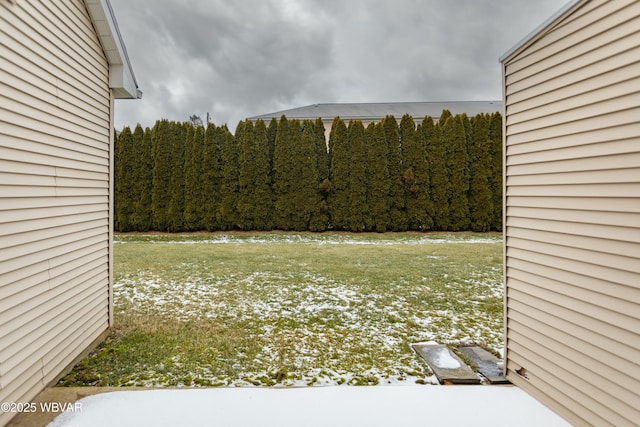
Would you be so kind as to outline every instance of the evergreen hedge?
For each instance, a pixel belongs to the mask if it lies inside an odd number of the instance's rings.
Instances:
[[[377,232],[410,230],[485,231],[502,229],[502,118],[500,114],[454,115],[445,110],[436,124],[430,116],[418,124],[407,114],[399,121],[391,116],[365,128],[361,121],[352,121],[348,124],[336,117],[327,142],[322,120],[300,122],[282,117],[269,123],[240,121],[233,136],[226,126],[200,125],[159,120],[152,129],[137,126],[133,132],[127,127],[117,134],[115,144],[115,230],[122,231],[274,230],[321,231],[328,229]]]

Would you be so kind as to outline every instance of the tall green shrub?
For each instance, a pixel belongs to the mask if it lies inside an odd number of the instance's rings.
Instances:
[[[237,211],[238,185],[238,153],[236,140],[225,124],[218,135],[220,142],[220,182],[218,212],[218,221],[219,225],[222,230],[232,230],[238,227]]]
[[[364,231],[368,214],[367,195],[367,176],[366,172],[367,164],[367,159],[365,129],[362,122],[358,120],[354,120],[349,123],[348,129],[349,167],[348,200],[349,202],[348,219],[348,229],[354,232],[360,232]]]
[[[386,116],[382,121],[388,153],[388,165],[390,189],[389,192],[389,229],[392,231],[403,231],[407,229],[406,209],[406,202],[403,173],[403,163],[400,137],[397,120],[392,116]]]
[[[170,188],[172,164],[171,159],[171,149],[173,142],[173,125],[167,120],[159,120],[155,124],[151,132],[153,158],[152,189],[152,203],[153,229],[157,231],[167,231],[169,228],[169,204],[171,192]]]
[[[151,132],[149,128],[143,130],[141,125],[137,125],[133,134],[133,156],[135,160],[133,183],[134,188],[133,201],[134,208],[131,217],[132,229],[135,231],[149,231],[152,227],[152,221],[151,206],[153,163],[152,151]]]
[[[345,230],[349,228],[349,165],[349,142],[347,128],[344,122],[341,118],[337,117],[333,121],[329,141],[330,173],[331,190],[328,197],[328,205],[330,217],[330,223],[335,230]]]
[[[469,188],[469,164],[466,139],[464,129],[463,116],[457,115],[448,119],[443,130],[446,143],[446,160],[445,162],[449,176],[450,190],[448,197],[449,203],[449,215],[450,219],[449,230],[456,231],[468,230],[470,223],[470,217],[468,199],[467,195]]]
[[[275,142],[273,162],[273,172],[274,180],[273,184],[275,204],[274,207],[274,224],[276,228],[284,230],[291,230],[291,221],[290,214],[295,208],[292,204],[291,195],[295,187],[293,170],[294,168],[294,160],[292,155],[293,145],[289,120],[283,115],[279,121]]]
[[[433,220],[434,224],[433,229],[442,231],[448,230],[450,221],[449,214],[449,178],[446,166],[446,150],[447,142],[444,136],[444,123],[440,121],[432,128],[424,124],[434,120],[430,117],[425,117],[422,128],[425,141],[430,174],[430,197],[433,204]],[[432,133],[427,131],[432,129]]]
[[[367,128],[367,203],[369,210],[369,214],[367,224],[367,229],[382,232],[386,232],[389,222],[389,196],[390,186],[388,164],[388,147],[385,139],[384,130],[382,123],[375,124],[371,123]]]
[[[403,176],[405,189],[407,225],[409,229],[424,231],[431,229],[433,224],[432,217],[432,208],[429,196],[429,176],[426,147],[422,135],[422,131],[417,131],[413,117],[407,114],[400,121],[400,133],[403,161]]]
[[[492,200],[493,212],[491,224],[491,229],[501,231],[503,227],[503,153],[502,116],[496,112],[490,116],[489,131],[491,162],[491,166],[489,182]]]
[[[186,137],[185,142],[185,180],[184,187],[185,191],[184,196],[185,200],[184,215],[185,224],[183,228],[187,231],[197,231],[203,229],[202,222],[203,213],[202,209],[203,189],[203,149],[205,137],[205,131],[203,125],[192,126],[186,125],[189,129],[189,133]]]
[[[185,162],[185,141],[189,138],[193,138],[193,125],[184,123],[172,123],[172,132],[173,142],[171,146],[171,174],[169,186],[170,192],[170,197],[168,207],[168,232],[179,232],[184,231],[184,184]]]
[[[318,178],[318,189],[320,196],[320,211],[318,220],[321,223],[314,227],[323,230],[328,226],[328,205],[327,201],[329,193],[331,189],[330,172],[330,164],[327,140],[326,141],[324,124],[323,119],[319,118],[314,122],[315,136],[315,147],[317,164]]]
[[[238,202],[237,206],[239,227],[245,230],[267,230],[271,228],[271,219],[273,200],[271,185],[271,177],[267,129],[263,121],[259,120],[255,126],[249,119],[238,125],[236,132],[236,139],[238,146],[239,159],[238,196]]]
[[[489,132],[489,118],[483,114],[478,114],[472,120],[472,136],[469,148],[469,168],[470,172],[469,193],[470,225],[471,231],[484,232],[490,230],[493,216],[493,208],[489,180],[491,169],[491,160]]]
[[[133,136],[129,127],[124,127],[115,141],[115,158],[114,162],[115,170],[114,184],[115,192],[114,215],[114,228],[119,231],[132,231],[132,216],[134,212],[135,194],[135,176],[134,178],[135,168],[134,145]]]
[[[292,123],[292,133],[294,145],[293,156],[295,160],[294,171],[296,187],[291,195],[297,208],[292,214],[292,228],[299,231],[309,230],[320,231],[325,230],[327,221],[326,214],[321,209],[321,195],[319,189],[319,183],[320,177],[318,172],[317,149],[317,132],[314,122],[307,120],[302,123],[302,130],[298,122]]]
[[[221,229],[218,216],[220,199],[220,185],[221,181],[220,160],[220,148],[221,142],[225,137],[224,129],[213,124],[208,124],[205,134],[205,140],[203,150],[203,175],[202,179],[203,183],[202,194],[202,225],[205,230],[212,231]]]

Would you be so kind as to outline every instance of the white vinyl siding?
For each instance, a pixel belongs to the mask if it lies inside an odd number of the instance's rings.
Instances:
[[[109,67],[83,0],[55,1],[21,0],[16,2],[0,0],[0,152],[0,402],[28,402],[109,327],[109,250],[111,95],[109,87]],[[5,425],[10,414],[0,414],[0,425]]]
[[[632,426],[640,420],[640,249],[640,2],[621,0],[577,1],[575,7],[503,61],[505,88],[505,201],[506,377],[533,394],[577,425]]]

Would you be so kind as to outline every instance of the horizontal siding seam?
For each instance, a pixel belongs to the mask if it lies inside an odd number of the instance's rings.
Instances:
[[[549,95],[554,92],[566,90],[572,87],[589,84],[589,81],[596,79],[602,79],[608,75],[614,74],[628,67],[637,65],[640,52],[640,48],[631,48],[618,52],[609,57],[568,71],[562,74],[554,75],[550,76],[546,79],[538,82],[531,82],[529,86],[520,85],[521,87],[510,85],[505,85],[505,111],[508,111],[510,107],[526,102],[536,97]]]
[[[507,305],[511,317],[515,316],[515,312],[520,313],[528,313],[529,317],[535,318],[541,322],[553,325],[551,329],[561,330],[612,354],[628,367],[632,367],[630,372],[638,372],[637,356],[640,351],[637,341],[637,335],[632,331],[624,330],[616,326],[604,322],[600,319],[565,306],[557,304],[540,296],[535,295],[517,280],[513,279],[517,286],[510,287]]]
[[[609,269],[618,271],[622,271],[636,275],[640,278],[640,264],[637,258],[629,254],[613,253],[600,250],[585,250],[581,248],[562,245],[557,243],[552,244],[520,237],[508,237],[510,248],[518,249],[532,253],[556,257],[561,264],[564,261],[571,261]]]
[[[603,302],[595,301],[597,293],[572,283],[563,283],[552,278],[547,278],[548,286],[541,285],[541,281],[534,279],[545,277],[539,275],[535,272],[508,266],[508,275],[516,285],[512,288],[520,290],[527,287],[536,287],[535,296],[532,292],[528,294],[550,302],[555,305],[577,313],[595,313],[588,316],[610,326],[631,332],[640,327],[640,320],[634,310],[617,310],[615,303],[621,304],[627,301],[614,297],[606,299],[602,296]],[[568,293],[573,287],[575,294]],[[640,351],[640,345],[637,350]],[[555,286],[551,286],[552,282]]]
[[[11,360],[16,358],[20,358],[21,354],[29,354],[41,361],[44,368],[44,359],[50,351],[56,347],[55,342],[60,339],[59,334],[50,334],[56,329],[67,329],[74,325],[78,325],[83,318],[93,311],[95,313],[95,309],[105,297],[99,294],[95,294],[82,299],[82,303],[75,307],[76,311],[69,313],[68,311],[66,316],[61,316],[62,312],[55,311],[59,307],[54,307],[51,311],[57,313],[53,318],[58,322],[47,322],[48,329],[36,335],[32,333],[28,335],[33,340],[22,347],[16,348],[16,343],[12,346],[13,354],[9,353],[4,356],[6,364],[9,364],[11,369],[5,374],[6,376],[13,375],[14,377],[20,375],[20,371],[14,371],[24,365],[24,360]],[[39,352],[28,351],[31,347],[36,347]],[[45,328],[40,328],[41,331]]]
[[[94,141],[104,144],[108,141],[108,135],[104,133],[105,126],[99,124],[88,122],[82,117],[75,114],[65,111],[56,105],[49,104],[48,107],[25,102],[25,97],[13,96],[6,92],[0,96],[0,100],[8,101],[17,105],[22,106],[18,109],[12,108],[12,112],[32,120],[62,128],[72,132],[82,134]],[[52,119],[56,119],[55,125]],[[88,127],[87,123],[93,125]]]
[[[569,103],[570,100],[579,105],[579,108],[583,108],[593,106],[603,102],[618,99],[623,96],[627,96],[636,93],[640,92],[640,90],[627,90],[625,86],[635,86],[640,79],[639,77],[634,75],[599,86],[591,86],[585,89],[579,87],[580,83],[574,84],[539,95],[534,98],[528,98],[508,105],[507,109],[513,109],[513,106],[520,104],[532,104],[527,108],[522,108],[506,115],[507,126],[524,123],[532,120],[530,119],[521,119],[520,116],[532,116],[536,120],[548,118],[576,109],[575,105],[570,105],[566,106],[562,109],[551,107]],[[557,96],[547,101],[533,103],[533,101],[544,97],[551,98],[551,95],[557,94],[562,89],[568,89],[573,88],[577,89],[561,97]],[[610,92],[614,88],[618,88],[618,95],[612,96]],[[592,95],[602,93],[603,96],[597,98]],[[611,73],[603,73],[601,77],[606,77]],[[636,63],[640,66],[640,60]],[[621,70],[628,67],[620,67]]]
[[[624,108],[602,112],[593,112],[583,116],[564,121],[551,124],[542,124],[535,127],[535,129],[528,129],[512,131],[512,129],[518,125],[511,125],[507,124],[507,136],[511,137],[532,132],[538,132],[582,122],[590,122],[594,119],[600,119],[606,116],[614,116],[629,112],[637,112],[638,108],[640,104],[635,103]],[[573,135],[579,135],[585,131],[581,129],[577,129],[573,132],[563,133],[564,136]],[[633,124],[640,123],[640,118],[634,115],[637,119],[625,121],[626,124]],[[630,96],[639,95],[640,91],[630,94]],[[597,129],[605,129],[608,127],[598,127]],[[617,124],[610,128],[618,128]]]
[[[86,305],[101,299],[107,300],[107,272],[101,271],[88,278],[84,281],[85,286],[67,285],[64,289],[43,303],[47,308],[24,322],[16,329],[13,329],[3,336],[4,345],[0,352],[5,362],[18,355],[26,348],[42,337],[46,337],[49,333],[48,329],[53,329],[61,323],[68,321],[69,315],[77,315]],[[74,305],[71,311],[67,303],[74,298],[82,303]],[[23,347],[17,348],[18,343],[24,343]],[[26,334],[20,329],[30,329]]]
[[[61,96],[65,91],[60,88],[58,83],[58,79],[54,77],[55,84],[50,83],[40,80],[51,85],[51,91],[44,89],[42,85],[38,85],[35,78],[30,81],[26,80],[28,75],[38,76],[30,71],[18,66],[14,66],[18,72],[6,72],[14,82],[12,83],[11,87],[23,95],[36,98],[45,103],[43,93],[54,99],[55,102],[48,102],[51,106],[67,113],[81,118],[97,126],[108,126],[109,121],[106,103],[102,109],[98,109],[78,97],[72,97],[70,93],[68,98],[72,98],[75,104],[66,99]],[[43,92],[37,93],[39,91]]]

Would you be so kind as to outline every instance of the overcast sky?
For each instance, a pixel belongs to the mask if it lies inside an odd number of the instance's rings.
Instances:
[[[193,113],[205,120],[208,111],[217,125],[228,123],[233,130],[239,120],[252,116],[316,103],[495,100],[501,99],[501,73],[498,58],[562,7],[566,0],[112,0],[111,1],[139,86],[144,93],[142,101],[121,100],[116,103],[115,126],[152,126],[158,118],[185,122]]]

